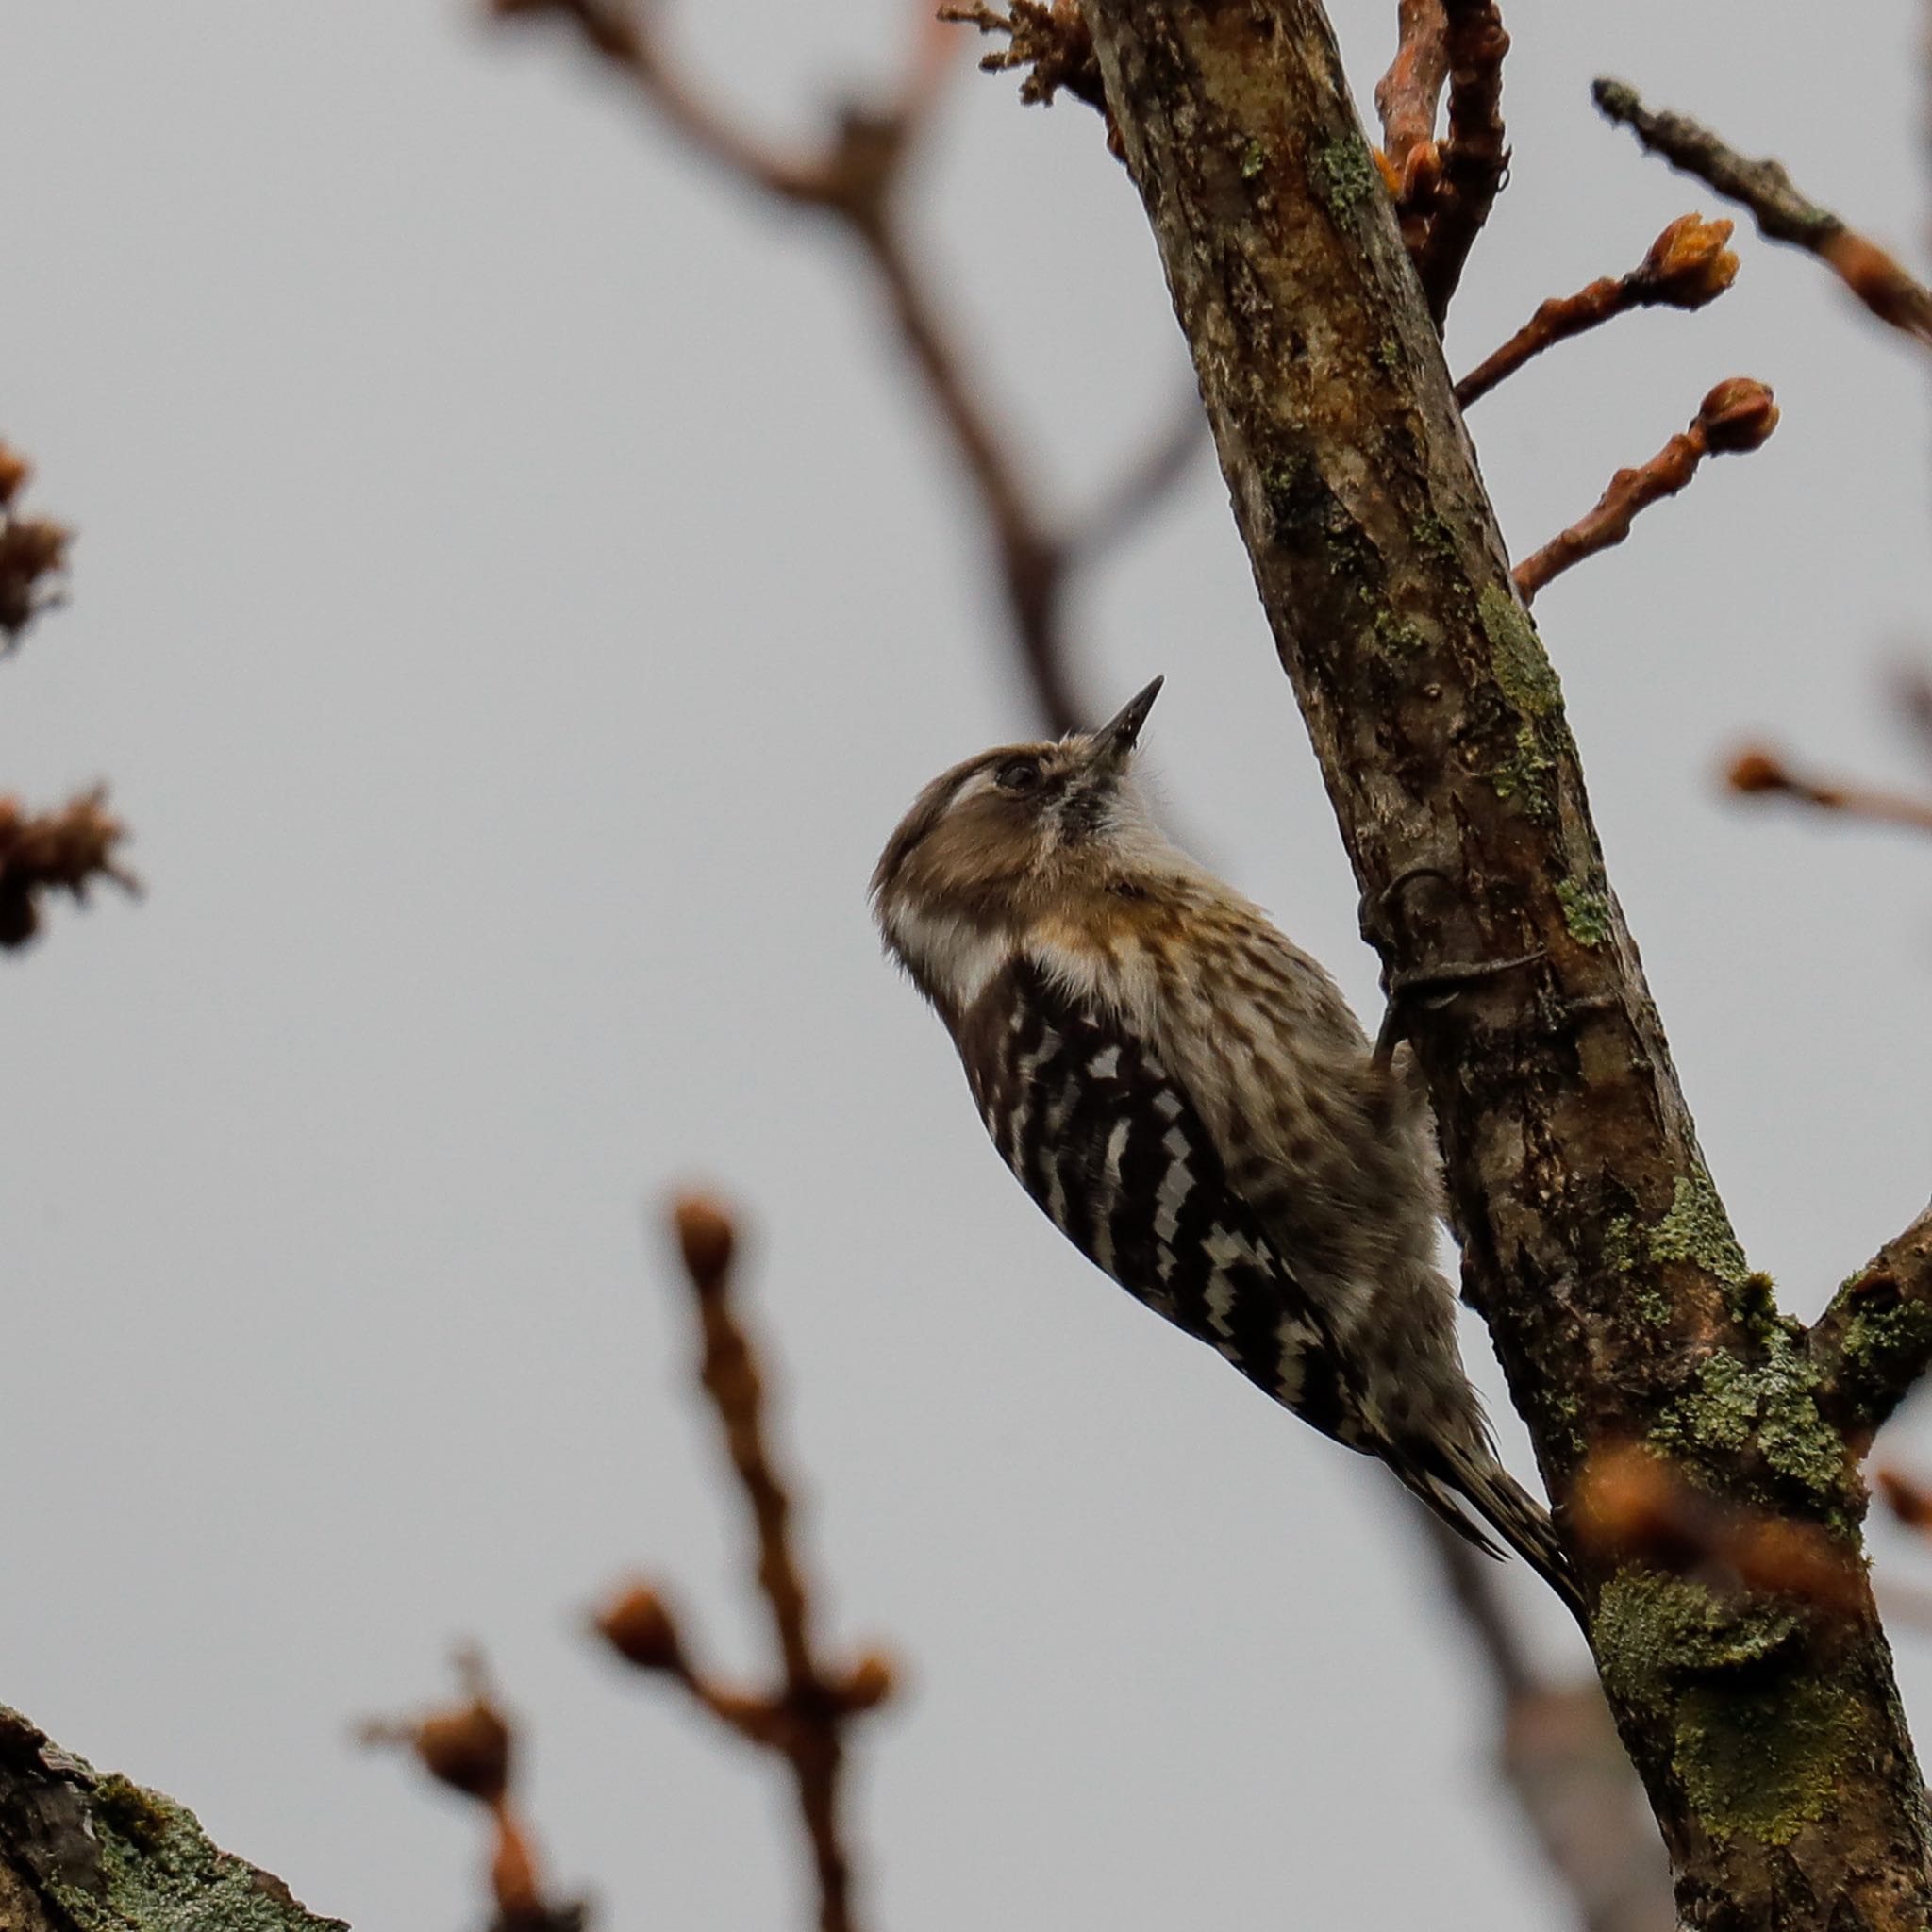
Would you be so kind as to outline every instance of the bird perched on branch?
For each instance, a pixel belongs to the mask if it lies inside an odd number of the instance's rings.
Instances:
[[[1446,1524],[1493,1555],[1484,1524],[1575,1605],[1574,1586],[1547,1514],[1503,1468],[1457,1350],[1454,1291],[1435,1263],[1441,1191],[1427,1105],[1412,1083],[1374,1051],[1331,977],[1251,905],[1170,843],[1152,823],[1130,777],[1133,752],[1162,680],[1157,679],[1099,731],[982,752],[928,784],[885,846],[871,885],[884,942],[949,1027],[989,1135],[1017,1177],[1065,1236],[1144,1304],[1213,1347],[1274,1399],[1343,1444],[1378,1457]]]

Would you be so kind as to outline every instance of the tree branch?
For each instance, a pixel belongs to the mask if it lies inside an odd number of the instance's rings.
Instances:
[[[1444,0],[1449,83],[1447,133],[1440,151],[1441,175],[1417,266],[1435,323],[1441,327],[1473,246],[1485,223],[1507,174],[1509,157],[1501,111],[1502,66],[1510,42],[1495,0]]]
[[[1807,1346],[1817,1378],[1820,1410],[1862,1448],[1932,1363],[1932,1204],[1841,1287],[1807,1336]]]
[[[1768,387],[1750,378],[1733,378],[1708,391],[1692,422],[1642,466],[1616,471],[1608,488],[1591,510],[1514,568],[1513,582],[1525,606],[1555,577],[1593,555],[1625,541],[1640,511],[1687,488],[1707,456],[1746,452],[1761,447],[1776,426],[1778,412]]]
[[[1664,1443],[1709,1490],[1844,1528],[1860,1501],[1843,1442],[1820,1423],[1787,1328],[1741,1257],[1704,1163],[1628,931],[1607,884],[1556,675],[1509,581],[1503,544],[1466,442],[1436,333],[1348,99],[1331,30],[1314,0],[1084,0],[1110,104],[1187,334],[1261,600],[1308,726],[1360,887],[1377,900],[1402,874],[1426,866],[1461,882],[1460,903],[1390,942],[1391,968],[1541,953],[1541,963],[1420,1017],[1414,1039],[1436,1112],[1469,1294],[1486,1316],[1553,1495],[1563,1504],[1592,1441],[1641,1431]],[[1932,1909],[1923,1794],[1868,1590],[1849,1613],[1774,1604],[1579,1552],[1599,1669],[1673,1857],[1685,1923],[1730,1928],[1922,1927]]]
[[[247,1928],[247,1932],[347,1932],[343,1922],[308,1913],[279,1879],[213,1846],[192,1815],[175,1801],[115,1774],[104,1774],[62,1750],[20,1714],[0,1707],[0,1924],[9,1932],[180,1932],[184,1926]]]
[[[1725,246],[1734,227],[1728,221],[1710,222],[1694,213],[1677,218],[1658,237],[1637,268],[1619,277],[1599,277],[1572,296],[1541,302],[1529,322],[1456,385],[1457,402],[1465,409],[1536,356],[1557,343],[1639,308],[1663,305],[1690,310],[1705,306],[1731,286],[1739,268],[1739,258]]]
[[[1876,317],[1928,346],[1932,346],[1932,292],[1911,276],[1895,258],[1798,190],[1779,161],[1746,158],[1699,124],[1678,114],[1650,111],[1631,87],[1611,79],[1599,77],[1591,91],[1597,107],[1612,122],[1628,125],[1643,146],[1750,210],[1766,238],[1799,247],[1821,258]]]

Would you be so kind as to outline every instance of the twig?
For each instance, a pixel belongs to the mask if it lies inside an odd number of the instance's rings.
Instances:
[[[584,1901],[552,1903],[546,1899],[534,1842],[515,1797],[516,1734],[497,1701],[480,1651],[465,1645],[454,1658],[464,1701],[408,1720],[375,1719],[358,1727],[360,1741],[372,1746],[398,1746],[409,1751],[433,1780],[482,1807],[491,1820],[490,1888],[494,1908],[490,1932],[581,1932],[589,1913]]]
[[[1398,51],[1375,88],[1374,100],[1383,129],[1386,179],[1397,206],[1404,240],[1413,258],[1419,256],[1427,236],[1429,211],[1441,176],[1441,153],[1434,137],[1442,91],[1448,76],[1447,22],[1441,0],[1398,0]]]
[[[938,20],[974,26],[982,34],[1005,34],[1008,44],[983,56],[978,64],[984,73],[1024,70],[1019,95],[1024,104],[1049,106],[1061,89],[1107,114],[1104,87],[1091,35],[1075,0],[1011,0],[1011,12],[1002,12],[979,0],[950,0],[938,8]]]
[[[1667,305],[1689,310],[1706,306],[1731,286],[1739,270],[1739,258],[1725,246],[1734,229],[1730,222],[1690,213],[1674,221],[1656,239],[1640,266],[1620,277],[1600,277],[1572,296],[1543,301],[1527,324],[1457,384],[1457,400],[1465,409],[1543,350],[1637,308]]]
[[[1440,329],[1472,249],[1507,175],[1509,156],[1501,110],[1502,67],[1510,42],[1495,0],[1444,0],[1449,82],[1447,133],[1441,150],[1441,183],[1436,193],[1418,267],[1432,316]]]
[[[53,583],[65,569],[72,532],[49,519],[19,515],[14,504],[32,475],[30,464],[15,451],[0,441],[0,656],[12,649],[33,619],[58,601],[58,590]]]
[[[98,787],[77,795],[58,810],[29,815],[15,797],[0,797],[0,948],[18,948],[32,939],[41,927],[42,894],[62,890],[83,904],[92,882],[104,878],[137,897],[141,890],[139,879],[119,861],[115,852],[125,837],[125,827],[105,809],[106,788]]]
[[[1067,538],[1040,500],[978,380],[953,340],[948,310],[909,243],[899,207],[907,160],[927,120],[947,49],[957,38],[939,19],[924,18],[896,99],[882,111],[847,110],[820,148],[793,154],[771,147],[720,111],[675,64],[665,49],[657,8],[625,7],[615,0],[487,0],[497,18],[548,16],[566,22],[688,144],[757,193],[827,215],[858,243],[875,276],[899,339],[974,490],[997,556],[1011,631],[1025,677],[1055,733],[1093,721],[1073,682],[1064,616],[1066,581],[1076,552],[1093,547]],[[1012,34],[1014,43],[989,62],[1031,65],[1027,87],[1042,99],[1059,86],[1091,100],[1098,89],[1097,72],[1074,42],[1085,30],[1069,0],[1047,7],[1016,3],[1010,15],[967,7],[949,15]]]
[[[1629,126],[1643,146],[1750,210],[1766,238],[1801,248],[1821,258],[1876,317],[1932,347],[1932,291],[1910,275],[1894,258],[1798,191],[1779,161],[1743,158],[1702,125],[1674,113],[1651,111],[1629,85],[1600,77],[1591,88],[1596,105],[1610,121]]]
[[[615,1592],[594,1625],[615,1652],[637,1669],[669,1676],[735,1734],[781,1757],[790,1768],[817,1879],[820,1932],[851,1932],[857,1922],[853,1902],[853,1865],[841,1808],[846,1728],[854,1719],[885,1704],[894,1690],[895,1673],[884,1656],[871,1652],[845,1668],[826,1664],[814,1639],[812,1594],[792,1542],[793,1504],[767,1441],[763,1378],[755,1351],[729,1295],[736,1235],[732,1220],[716,1203],[692,1195],[678,1202],[675,1217],[685,1270],[694,1294],[702,1333],[701,1381],[722,1424],[732,1465],[751,1510],[758,1547],[757,1577],[780,1655],[780,1683],[767,1693],[727,1689],[696,1663],[664,1593],[637,1581]]]
[[[1555,577],[1589,557],[1624,541],[1639,511],[1686,487],[1707,455],[1747,452],[1760,447],[1775,428],[1778,413],[1769,387],[1749,378],[1731,378],[1708,391],[1691,424],[1641,468],[1619,470],[1592,510],[1514,568],[1515,587],[1526,603]]]
[[[1807,1347],[1817,1376],[1815,1399],[1822,1416],[1846,1432],[1856,1446],[1864,1446],[1932,1362],[1932,1205],[1842,1286],[1807,1337]]]
[[[1726,768],[1726,783],[1733,791],[1748,795],[1782,795],[1818,808],[1923,831],[1932,831],[1932,801],[1874,787],[1823,780],[1795,772],[1776,754],[1763,747],[1750,747],[1737,754]]]

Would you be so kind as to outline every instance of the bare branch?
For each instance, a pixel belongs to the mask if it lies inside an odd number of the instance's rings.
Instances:
[[[780,1657],[779,1683],[767,1692],[732,1689],[699,1665],[665,1594],[647,1583],[633,1581],[613,1593],[594,1625],[614,1652],[636,1669],[667,1676],[734,1734],[783,1759],[790,1772],[818,1884],[820,1932],[851,1932],[858,1922],[853,1899],[853,1859],[843,1812],[844,1733],[855,1719],[882,1706],[895,1690],[896,1672],[883,1655],[870,1652],[845,1667],[824,1661],[814,1633],[813,1595],[793,1543],[791,1494],[768,1441],[763,1373],[730,1293],[737,1233],[728,1213],[708,1198],[688,1195],[675,1206],[675,1223],[703,1335],[700,1379],[721,1424],[731,1463],[752,1516],[758,1553],[756,1574]]]
[[[71,531],[52,520],[20,515],[15,501],[31,476],[31,466],[16,451],[0,441],[0,655],[13,648],[35,618],[58,601],[58,579],[66,568]]]
[[[1419,258],[1428,232],[1429,212],[1441,178],[1441,152],[1435,138],[1441,94],[1448,76],[1447,20],[1441,0],[1398,0],[1398,52],[1375,89],[1374,99],[1383,128],[1385,175],[1398,208],[1404,240],[1412,257]]]
[[[1678,218],[1660,234],[1638,267],[1621,277],[1601,277],[1568,298],[1552,298],[1540,305],[1529,322],[1456,385],[1457,400],[1465,409],[1543,350],[1638,308],[1660,305],[1693,310],[1711,302],[1732,285],[1739,268],[1739,258],[1725,246],[1734,228],[1730,221],[1709,221],[1694,212]]]
[[[117,859],[117,849],[126,837],[124,826],[105,809],[106,788],[96,787],[54,811],[29,815],[15,797],[0,797],[0,949],[24,946],[41,928],[42,896],[63,891],[83,904],[93,882],[104,879],[137,896],[141,882]]]
[[[1501,109],[1502,66],[1510,42],[1495,0],[1444,0],[1449,85],[1447,135],[1441,147],[1441,185],[1435,195],[1418,268],[1434,320],[1441,327],[1471,251],[1504,182],[1509,158]]]
[[[1801,248],[1821,258],[1876,317],[1932,347],[1932,292],[1908,274],[1894,258],[1798,191],[1779,161],[1745,158],[1699,124],[1678,114],[1652,112],[1627,84],[1599,77],[1591,89],[1596,105],[1609,120],[1629,126],[1643,146],[1750,210],[1766,238]]]
[[[1829,781],[1796,772],[1778,754],[1756,745],[1736,754],[1726,768],[1725,779],[1730,790],[1742,795],[1782,796],[1819,809],[1922,831],[1932,831],[1932,801],[1874,787],[1839,781]]]
[[[1863,1447],[1932,1362],[1932,1204],[1842,1286],[1808,1334],[1806,1347],[1818,1378],[1816,1400],[1821,1412]]]
[[[1008,43],[983,56],[978,65],[986,73],[1024,70],[1019,95],[1023,103],[1049,106],[1062,88],[1106,114],[1106,100],[1090,34],[1074,0],[1012,0],[1011,12],[1002,12],[979,0],[951,0],[938,8],[939,20],[975,26],[983,34],[1005,34]]]
[[[359,1740],[368,1745],[407,1749],[432,1780],[478,1805],[490,1818],[491,1845],[488,1874],[493,1910],[489,1932],[581,1932],[588,1916],[584,1901],[552,1903],[546,1896],[534,1842],[515,1795],[516,1731],[499,1704],[480,1650],[466,1644],[454,1657],[463,1701],[408,1719],[372,1719],[358,1727]]]
[[[1775,427],[1778,412],[1768,387],[1750,378],[1733,378],[1711,390],[1687,430],[1674,437],[1654,458],[1639,468],[1619,470],[1592,510],[1514,568],[1514,582],[1525,604],[1558,575],[1590,557],[1624,541],[1639,511],[1685,489],[1707,455],[1742,453],[1761,447]]]

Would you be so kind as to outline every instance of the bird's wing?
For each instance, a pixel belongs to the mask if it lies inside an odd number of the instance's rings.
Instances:
[[[1229,1184],[1221,1157],[1200,1114],[1154,1049],[1116,1017],[1084,1005],[1023,958],[1007,966],[982,994],[959,1034],[960,1050],[975,1100],[994,1145],[1039,1206],[1080,1250],[1145,1305],[1216,1349],[1263,1390],[1328,1435],[1365,1450],[1375,1446],[1362,1428],[1360,1402],[1322,1313],[1306,1294],[1252,1210]]]

